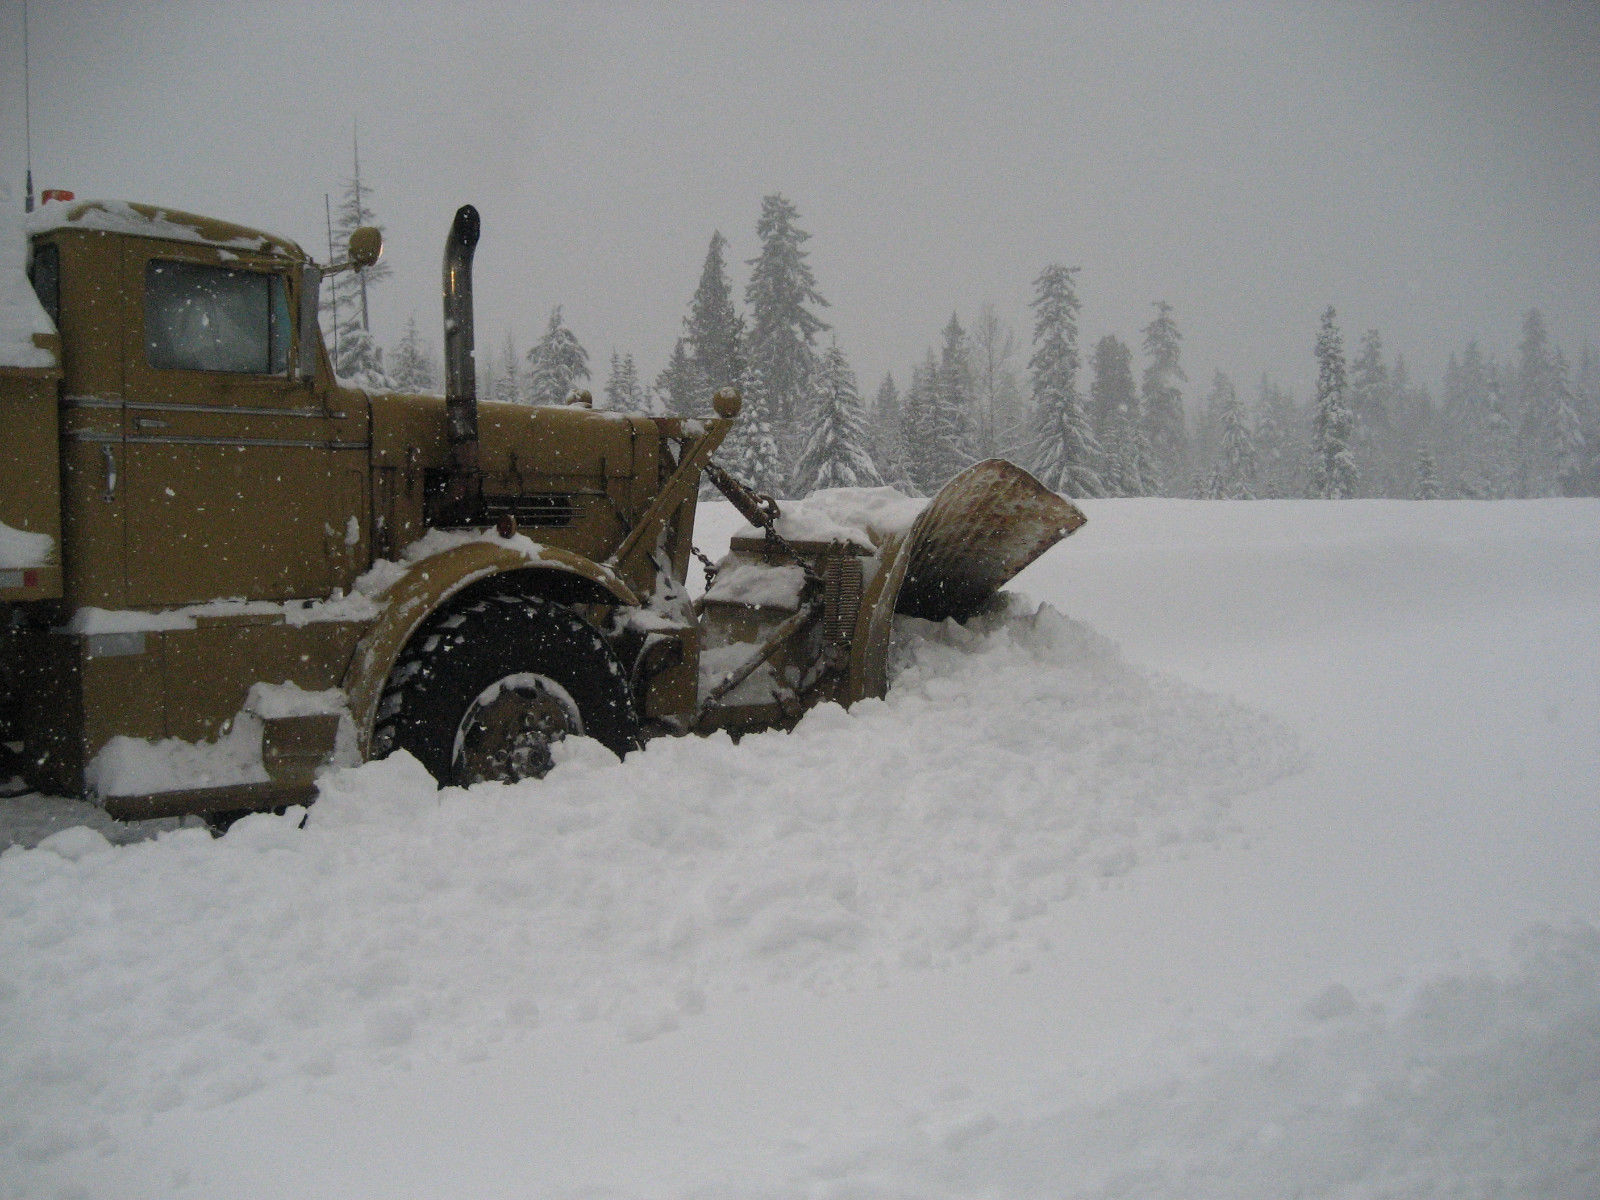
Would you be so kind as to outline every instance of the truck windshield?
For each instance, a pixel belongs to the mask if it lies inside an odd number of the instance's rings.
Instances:
[[[255,374],[287,373],[290,325],[286,291],[282,276],[168,260],[151,260],[145,267],[145,337],[149,364],[155,368]]]

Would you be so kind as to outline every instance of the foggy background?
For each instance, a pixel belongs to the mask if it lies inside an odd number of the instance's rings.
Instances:
[[[742,298],[762,195],[779,190],[798,207],[825,311],[868,396],[889,369],[901,384],[954,310],[968,326],[985,302],[1013,325],[1026,362],[1032,281],[1048,262],[1081,266],[1083,347],[1112,331],[1135,346],[1157,298],[1171,301],[1182,332],[1191,410],[1219,368],[1247,387],[1264,370],[1303,401],[1311,391],[1318,313],[1333,303],[1349,342],[1372,326],[1436,395],[1446,355],[1475,336],[1497,358],[1515,350],[1522,313],[1537,305],[1569,354],[1600,336],[1600,4],[942,5],[417,5],[31,2],[30,8],[34,185],[203,212],[291,236],[325,262],[324,192],[337,202],[351,173],[352,128],[359,126],[362,179],[385,231],[394,277],[374,291],[373,335],[391,347],[411,314],[437,352],[439,255],[454,207],[472,201],[485,218],[476,274],[479,354],[499,352],[509,328],[525,353],[556,303],[589,352],[597,391],[611,350],[634,354],[647,381],[666,363],[714,228],[726,235],[736,298]],[[20,211],[24,180],[22,3],[4,0],[0,12],[0,204]]]

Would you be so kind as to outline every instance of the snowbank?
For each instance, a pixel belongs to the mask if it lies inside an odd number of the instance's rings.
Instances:
[[[822,1194],[881,1200],[900,1197],[1051,1196],[1071,1200],[1267,1200],[1364,1197],[1533,1198],[1583,1200],[1600,1194],[1600,934],[1580,923],[1566,928],[1535,927],[1518,937],[1508,968],[1443,969],[1387,994],[1358,997],[1338,984],[1306,1000],[1292,1033],[1262,1052],[1223,1047],[1191,1060],[1170,1079],[1092,1104],[1075,1099],[1076,1080],[1055,1078],[997,1104],[946,1094],[850,1131],[848,1115],[799,1153],[781,1184],[769,1178],[720,1181],[709,1194],[802,1198]]]
[[[280,1079],[312,1077],[399,1054],[471,1060],[542,1019],[602,1022],[626,1041],[653,1039],[757,980],[825,990],[861,986],[884,973],[932,968],[1014,948],[1032,920],[1088,882],[1128,872],[1143,856],[1223,836],[1229,798],[1292,770],[1299,753],[1283,728],[1238,706],[1129,667],[1106,641],[1051,610],[1018,607],[975,628],[923,626],[907,630],[897,685],[889,700],[813,711],[791,735],[658,741],[622,762],[586,739],[565,747],[556,770],[539,783],[442,790],[404,754],[330,777],[311,812],[246,818],[218,843],[192,829],[106,854],[8,851],[0,860],[0,953],[9,981],[0,998],[0,1042],[29,1050],[0,1064],[0,1113],[8,1114],[10,1153],[44,1161],[81,1140],[76,1114],[205,1109]],[[127,937],[90,915],[114,895],[121,927],[183,935]]]
[[[1229,503],[1086,502],[1091,525],[1018,579],[1050,605],[1021,605],[969,627],[905,625],[887,700],[812,712],[791,735],[660,741],[624,762],[579,739],[542,784],[441,791],[404,756],[329,776],[311,811],[244,819],[219,841],[187,828],[120,848],[82,827],[0,855],[0,1197],[115,1196],[117,1200],[308,1195],[1221,1198],[1594,1197],[1600,1172],[1600,883],[1593,852],[1600,839],[1600,504]],[[738,524],[726,505],[705,504],[701,545]]]

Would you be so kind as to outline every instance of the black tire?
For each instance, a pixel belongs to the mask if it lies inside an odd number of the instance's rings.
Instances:
[[[405,748],[442,784],[463,786],[489,779],[508,781],[541,776],[552,767],[549,745],[570,733],[591,736],[620,756],[639,746],[638,725],[625,670],[599,632],[570,609],[538,598],[495,594],[434,616],[414,635],[392,673],[379,704],[373,742],[373,758]]]

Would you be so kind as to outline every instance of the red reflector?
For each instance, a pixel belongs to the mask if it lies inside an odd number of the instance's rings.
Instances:
[[[41,203],[48,203],[54,201],[69,202],[75,199],[75,194],[72,190],[60,189],[43,189],[41,196]]]
[[[37,570],[25,570],[23,573],[23,588],[35,588],[39,586]]]

